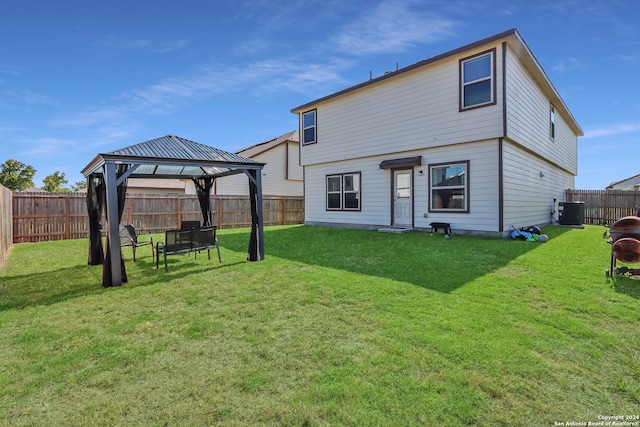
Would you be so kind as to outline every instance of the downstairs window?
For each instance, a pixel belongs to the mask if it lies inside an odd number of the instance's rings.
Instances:
[[[469,212],[468,199],[469,184],[468,179],[469,161],[440,164],[434,164],[429,166],[430,174],[430,211],[463,212]]]
[[[360,190],[361,174],[359,173],[352,173],[327,175],[326,180],[326,210],[332,210],[355,211],[360,211]]]

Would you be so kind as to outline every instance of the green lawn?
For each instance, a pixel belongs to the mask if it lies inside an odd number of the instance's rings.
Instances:
[[[426,233],[393,234],[299,226],[265,228],[266,260],[246,262],[249,229],[219,231],[223,262],[205,257],[170,256],[168,273],[155,269],[148,246],[138,249],[138,262],[133,263],[130,248],[124,248],[129,283],[119,288],[101,288],[101,267],[87,266],[87,240],[15,245],[0,274],[0,425],[25,426],[273,425],[428,426],[550,426],[560,422],[599,422],[599,416],[640,416],[640,280],[626,277],[606,278],[611,248],[602,237],[603,227],[589,226],[584,229],[547,227],[548,243],[456,236],[450,239]]]

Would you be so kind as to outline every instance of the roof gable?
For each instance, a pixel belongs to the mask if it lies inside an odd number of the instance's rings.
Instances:
[[[634,187],[640,186],[640,174],[633,176],[625,179],[614,182],[607,186],[606,189],[616,189]]]
[[[246,148],[237,152],[236,154],[249,158],[252,158],[265,152],[277,147],[282,144],[289,142],[299,143],[298,129],[294,131],[289,132],[273,139],[262,142]]]

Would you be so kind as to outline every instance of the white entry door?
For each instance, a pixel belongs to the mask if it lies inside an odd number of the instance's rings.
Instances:
[[[394,175],[393,214],[393,226],[411,227],[413,223],[412,218],[413,211],[412,190],[412,170],[395,170]]]

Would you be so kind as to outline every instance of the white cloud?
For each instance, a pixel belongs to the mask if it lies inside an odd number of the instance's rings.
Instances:
[[[97,43],[97,46],[115,49],[132,50],[147,50],[154,53],[158,53],[162,54],[169,53],[179,50],[185,47],[189,44],[189,40],[183,39],[161,43],[156,43],[152,41],[144,39],[133,39],[126,37],[108,36]]]
[[[55,99],[46,95],[29,91],[17,91],[7,90],[2,93],[3,97],[0,97],[0,107],[20,111],[28,111],[32,109],[32,107],[43,106],[50,106],[57,107],[61,104]]]
[[[182,40],[178,40],[171,42],[154,45],[152,49],[153,53],[159,53],[163,54],[166,53],[170,53],[181,49],[185,47],[189,44],[189,40],[185,39]]]
[[[578,70],[583,70],[587,68],[585,64],[579,59],[574,57],[572,57],[565,60],[558,62],[552,66],[553,70],[559,73],[564,73],[573,71]]]
[[[62,139],[48,138],[26,141],[24,145],[32,148],[24,154],[41,157],[48,155],[53,156],[61,150],[73,150],[80,155],[87,152],[87,157],[99,150],[109,150],[117,142],[130,139],[138,134],[145,116],[163,114],[168,114],[187,105],[236,92],[245,92],[255,97],[292,92],[304,93],[315,96],[318,92],[333,89],[336,83],[343,83],[340,75],[341,67],[348,66],[349,62],[345,61],[325,64],[307,64],[292,60],[273,59],[251,63],[245,66],[209,65],[185,76],[168,78],[139,89],[128,91],[113,99],[111,106],[105,105],[56,117],[48,124],[65,132],[72,131],[75,138],[79,140],[64,145]]]
[[[333,42],[339,51],[357,55],[366,55],[374,53],[395,52],[404,50],[416,44],[436,41],[451,35],[456,22],[452,20],[442,18],[424,11],[412,10],[410,1],[400,2],[387,1],[380,3],[377,7],[366,11],[364,15],[333,38]]]
[[[58,153],[63,152],[69,152],[80,145],[77,141],[68,139],[56,138],[48,138],[35,138],[21,141],[21,145],[29,148],[21,151],[21,155],[38,157],[49,156],[54,156]]]
[[[636,132],[640,132],[640,122],[634,122],[630,123],[613,124],[607,127],[599,128],[585,131],[585,134],[583,138],[592,138],[605,137]]]
[[[121,49],[136,49],[145,48],[151,45],[151,43],[149,40],[139,39],[132,39],[125,37],[108,36],[102,40],[97,43],[98,46]]]
[[[19,75],[22,71],[23,70],[19,67],[8,65],[0,65],[0,73],[10,75]]]
[[[203,99],[222,94],[240,91],[248,91],[254,94],[272,93],[285,88],[292,91],[305,92],[309,87],[327,82],[334,83],[343,81],[338,72],[348,65],[348,61],[319,64],[305,64],[295,61],[271,59],[257,62],[243,66],[210,65],[189,76],[169,78],[141,89],[133,90],[122,94],[119,98],[128,102],[124,109],[137,112],[143,111],[158,114],[167,113],[177,105],[195,99]]]
[[[22,98],[25,103],[32,104],[56,105],[58,105],[58,102],[54,101],[54,99],[48,96],[41,94],[33,92],[25,92],[22,94]]]
[[[638,55],[634,54],[615,54],[613,58],[627,62],[634,62],[638,60]]]
[[[85,128],[109,121],[117,120],[122,118],[122,113],[115,108],[111,110],[107,109],[90,111],[75,113],[69,117],[54,119],[51,124],[55,127],[66,127]]]

